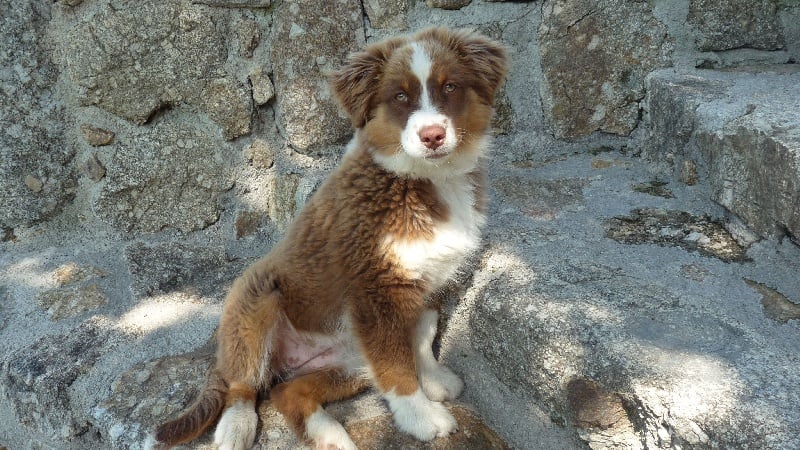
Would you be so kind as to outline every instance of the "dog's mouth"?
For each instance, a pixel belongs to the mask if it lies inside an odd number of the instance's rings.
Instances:
[[[446,157],[451,153],[449,152],[446,151],[442,152],[431,152],[425,155],[425,159],[430,160],[437,160],[442,159]]]

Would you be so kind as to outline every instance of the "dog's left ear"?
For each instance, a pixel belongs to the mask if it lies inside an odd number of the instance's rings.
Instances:
[[[479,92],[487,101],[491,105],[498,90],[502,85],[509,68],[509,61],[506,48],[503,44],[475,32],[463,30],[456,33],[453,41],[459,54],[464,60],[466,65],[476,72],[481,77],[478,84]]]
[[[386,64],[393,51],[403,43],[403,39],[391,39],[368,47],[363,51],[350,55],[344,68],[329,74],[329,80],[333,91],[338,101],[350,117],[354,127],[359,128],[363,127],[370,118],[375,94]]]

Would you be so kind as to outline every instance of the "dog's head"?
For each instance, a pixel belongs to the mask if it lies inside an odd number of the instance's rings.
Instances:
[[[483,151],[485,135],[491,120],[494,97],[504,78],[508,67],[506,52],[502,45],[472,31],[453,31],[442,28],[432,28],[409,37],[393,38],[370,46],[364,51],[351,55],[346,67],[332,75],[332,89],[379,162],[386,168],[405,175],[424,175],[439,168],[470,169]]]

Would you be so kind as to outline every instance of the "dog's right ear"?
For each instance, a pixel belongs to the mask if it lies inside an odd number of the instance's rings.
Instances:
[[[364,50],[350,55],[345,66],[341,69],[332,73],[329,77],[331,86],[336,98],[350,117],[354,127],[359,128],[363,127],[370,118],[373,103],[386,63],[394,50],[405,41],[398,38],[371,45]]]

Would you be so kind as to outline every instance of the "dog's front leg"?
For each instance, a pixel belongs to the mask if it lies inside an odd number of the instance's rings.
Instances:
[[[418,378],[423,391],[430,400],[436,401],[453,400],[459,396],[463,388],[463,381],[447,367],[438,363],[433,354],[432,347],[433,341],[436,335],[438,323],[438,312],[432,309],[424,309],[417,322],[414,337],[414,346]]]
[[[394,417],[395,422],[400,430],[408,433],[420,440],[428,441],[438,436],[445,436],[457,429],[457,422],[447,409],[439,402],[430,400],[421,389],[417,377],[413,345],[416,326],[423,309],[421,296],[410,289],[394,288],[384,291],[353,310],[353,317],[362,347],[376,384],[381,391]]]

